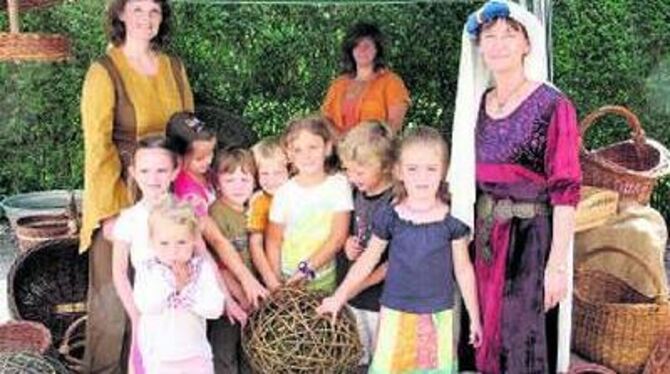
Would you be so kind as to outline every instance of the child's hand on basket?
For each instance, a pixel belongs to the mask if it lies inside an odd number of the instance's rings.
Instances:
[[[226,302],[224,311],[227,317],[231,324],[235,324],[239,322],[242,328],[247,324],[248,315],[240,306],[237,302],[230,298]]]
[[[323,299],[321,305],[317,307],[316,312],[320,315],[331,314],[331,322],[334,324],[336,321],[337,315],[344,304],[345,300],[341,299],[337,294],[332,295],[334,296],[327,297]]]

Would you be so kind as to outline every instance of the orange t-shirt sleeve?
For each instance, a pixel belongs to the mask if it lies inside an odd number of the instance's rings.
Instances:
[[[405,85],[403,81],[397,74],[391,73],[388,77],[388,82],[385,88],[384,94],[385,96],[385,101],[389,107],[391,106],[405,104],[410,105],[410,99],[409,92]]]
[[[261,192],[253,197],[250,206],[248,217],[248,222],[247,227],[250,232],[264,232],[269,220],[269,212],[271,204],[271,198]]]

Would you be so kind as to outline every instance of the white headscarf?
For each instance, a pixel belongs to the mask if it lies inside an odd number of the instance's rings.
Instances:
[[[491,83],[491,73],[485,66],[477,45],[475,36],[469,32],[467,23],[463,31],[458,83],[451,144],[452,149],[451,160],[459,160],[451,164],[447,178],[450,190],[452,215],[474,229],[474,206],[476,195],[475,168],[475,130],[482,96]],[[480,25],[487,20],[485,12],[493,7],[500,8],[508,7],[509,17],[524,25],[529,39],[530,49],[524,60],[524,69],[526,78],[535,81],[546,82],[548,77],[548,66],[546,50],[545,31],[537,17],[514,2],[503,0],[490,0],[473,14]]]

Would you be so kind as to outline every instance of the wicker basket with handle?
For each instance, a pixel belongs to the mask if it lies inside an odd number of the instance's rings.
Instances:
[[[7,8],[9,16],[9,21],[10,31],[0,33],[0,61],[63,61],[70,57],[70,40],[65,36],[54,34],[26,33],[20,33],[19,9],[50,5],[58,1],[40,0],[42,1],[34,0],[25,2],[17,0],[6,0]]]
[[[596,120],[608,114],[616,114],[625,118],[632,130],[632,139],[620,142],[595,150],[588,150],[582,145],[580,156],[583,174],[583,184],[613,190],[619,192],[621,201],[634,200],[644,204],[648,203],[657,179],[670,172],[670,152],[661,144],[651,139],[646,138],[638,118],[629,110],[620,106],[604,106],[586,116],[581,123],[581,133],[583,138],[587,131]]]
[[[25,10],[39,8],[43,8],[51,6],[62,2],[64,0],[18,0],[18,8],[21,10]],[[0,1],[0,9],[5,10],[7,9],[7,5],[4,1]]]
[[[670,306],[667,295],[661,295],[650,297],[643,295],[615,276],[601,271],[588,270],[584,262],[575,275],[574,305],[573,314],[573,345],[576,352],[592,361],[609,367],[620,373],[638,373],[642,371],[658,339],[670,330]],[[602,251],[618,251],[644,266],[648,266],[646,262],[636,257],[634,252],[608,247]],[[596,249],[589,256],[599,253]],[[657,283],[657,288],[661,290],[661,285]],[[655,277],[653,282],[660,282]]]

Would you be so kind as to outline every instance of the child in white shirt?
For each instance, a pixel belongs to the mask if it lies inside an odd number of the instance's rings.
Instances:
[[[212,261],[207,261],[202,254],[195,251],[199,232],[197,220],[193,211],[187,203],[179,203],[169,198],[152,208],[149,218],[149,243],[151,255],[140,261],[136,269],[133,297],[139,312],[137,324],[137,347],[140,355],[132,355],[142,361],[132,363],[136,370],[150,374],[186,373],[191,374],[213,374],[212,351],[206,336],[206,320],[220,317],[224,309],[224,295],[219,287]]]

